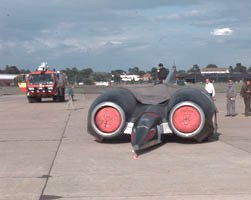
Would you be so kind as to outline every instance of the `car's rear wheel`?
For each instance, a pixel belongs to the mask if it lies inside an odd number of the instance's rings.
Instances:
[[[125,116],[125,112],[123,110],[118,104],[111,102],[103,102],[99,104],[98,104],[92,112],[91,117],[91,124],[95,132],[101,136],[105,138],[109,138],[114,137],[122,132],[126,122]]]
[[[192,102],[188,101],[184,101],[177,104],[173,107],[171,111],[169,116],[170,124],[175,134],[176,134],[181,137],[186,138],[190,138],[200,133],[204,126],[205,122],[205,116],[203,111],[200,106]]]
[[[116,88],[105,93],[101,95],[94,101],[89,110],[88,117],[88,129],[89,133],[93,135],[97,140],[101,141],[106,138],[109,139],[115,138],[122,134],[128,120],[131,116],[135,110],[136,106],[136,100],[132,93],[128,90],[123,88]]]
[[[211,99],[207,96],[206,91],[198,89],[192,88],[183,88],[174,93],[171,98],[168,104],[168,117],[170,128],[172,129],[173,133],[180,137],[187,138],[192,138],[198,142],[201,142],[205,140],[210,136],[214,134],[215,130],[214,121],[213,119],[217,110],[214,104]]]

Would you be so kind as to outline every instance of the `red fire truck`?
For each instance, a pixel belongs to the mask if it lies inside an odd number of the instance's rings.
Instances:
[[[47,64],[48,63],[42,63],[37,69],[36,71],[30,73],[25,76],[25,83],[19,83],[19,86],[22,91],[25,92],[29,102],[31,103],[36,102],[41,102],[42,97],[43,98],[51,98],[55,101],[63,101],[65,100],[65,96],[66,80],[65,76],[63,73],[52,70],[50,70]]]

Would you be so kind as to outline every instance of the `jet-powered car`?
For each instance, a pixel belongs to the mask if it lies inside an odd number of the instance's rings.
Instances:
[[[198,142],[204,141],[215,134],[217,129],[217,122],[216,117],[217,109],[211,98],[205,90],[185,86],[181,87],[168,82],[174,77],[170,72],[166,83],[153,86],[141,87],[132,89],[124,88],[113,88],[109,90],[97,97],[89,108],[88,117],[88,132],[95,137],[97,141],[111,140],[125,134],[130,134],[133,151],[139,154],[142,150],[162,142],[162,134],[174,134],[182,138],[192,139]]]

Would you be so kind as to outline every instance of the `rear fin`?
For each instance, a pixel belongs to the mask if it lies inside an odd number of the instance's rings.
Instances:
[[[176,66],[173,66],[168,75],[165,81],[164,82],[164,83],[169,84],[174,84],[176,81],[176,74],[177,76]]]

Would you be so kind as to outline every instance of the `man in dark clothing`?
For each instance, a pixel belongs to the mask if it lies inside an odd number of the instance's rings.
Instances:
[[[235,112],[235,102],[237,94],[236,89],[234,85],[232,80],[229,80],[228,82],[228,86],[226,91],[227,107],[227,112],[226,116],[231,116],[233,117],[237,115]]]
[[[243,97],[245,106],[245,116],[249,116],[250,114],[251,108],[250,110],[251,96],[251,83],[250,81],[246,81],[246,83],[244,82],[240,92],[240,95]]]
[[[162,63],[160,63],[158,67],[159,67],[157,71],[158,78],[158,82],[161,83],[163,83],[163,80],[165,80],[167,76],[169,71],[164,67]]]

